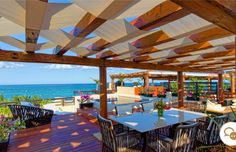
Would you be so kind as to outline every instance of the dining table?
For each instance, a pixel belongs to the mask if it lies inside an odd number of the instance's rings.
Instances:
[[[162,128],[179,124],[184,122],[198,119],[202,118],[207,117],[207,115],[203,113],[188,111],[180,109],[174,108],[170,108],[172,109],[166,110],[164,111],[164,115],[161,117],[158,116],[158,114],[157,110],[155,110],[147,112],[138,112],[126,115],[122,115],[116,116],[113,115],[109,116],[109,119],[139,132],[142,136],[144,144],[143,145],[142,151],[145,151],[146,145],[146,133],[150,131]]]

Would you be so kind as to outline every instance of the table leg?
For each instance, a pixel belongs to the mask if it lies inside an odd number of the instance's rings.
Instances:
[[[141,138],[143,139],[143,143],[142,150],[140,151],[145,152],[146,148],[146,132],[143,133],[141,133]]]

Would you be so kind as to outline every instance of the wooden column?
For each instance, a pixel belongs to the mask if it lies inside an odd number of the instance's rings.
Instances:
[[[154,79],[152,79],[152,86],[154,86]]]
[[[106,72],[106,68],[105,66],[101,66],[99,67],[100,81],[100,115],[105,118],[107,118],[107,85],[106,87],[107,82],[106,77],[107,77]]]
[[[233,98],[235,95],[235,72],[231,72],[230,74],[231,86],[231,94]]]
[[[172,89],[171,88],[170,79],[168,79],[168,90]]]
[[[231,93],[233,89],[234,92],[235,93],[235,76],[236,76],[236,37],[235,37],[235,49],[234,50],[235,50],[235,72],[234,72],[234,85],[233,85],[233,88],[232,88],[232,85],[231,85]],[[232,96],[235,97],[235,95]],[[232,84],[232,83],[231,83]],[[234,88],[234,89],[233,88]]]
[[[184,87],[183,80],[184,82],[183,77],[183,73],[178,71],[177,80],[178,78],[178,107],[180,108],[184,106],[184,88],[183,85]]]
[[[222,103],[224,99],[223,94],[223,75],[224,74],[220,73],[218,75],[218,99],[219,103]]]
[[[115,93],[115,85],[114,78],[112,78],[111,83],[111,87],[112,93]]]
[[[212,91],[211,90],[211,79],[212,78],[208,77],[208,92]]]
[[[146,75],[145,73],[144,78],[145,87],[149,87],[149,77],[147,73]]]

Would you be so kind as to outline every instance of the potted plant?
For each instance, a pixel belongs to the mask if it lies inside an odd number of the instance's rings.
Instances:
[[[93,107],[93,102],[91,102],[92,99],[90,95],[81,95],[79,100],[78,100],[80,103],[80,109],[84,109],[84,107],[91,108]]]
[[[4,117],[6,116],[0,115],[0,151],[3,152],[7,152],[7,150],[10,138],[10,134],[11,132],[16,130],[25,128],[25,123],[22,121],[18,120],[12,121],[11,119]]]
[[[158,112],[158,116],[161,117],[164,115],[164,110],[166,107],[166,106],[165,102],[161,99],[157,102],[156,102],[155,106]]]
[[[172,96],[178,96],[177,90],[178,92],[178,86],[177,82],[171,82],[171,86]]]

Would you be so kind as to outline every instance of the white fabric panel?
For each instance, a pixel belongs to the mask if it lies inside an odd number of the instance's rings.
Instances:
[[[110,42],[114,41],[131,33],[138,31],[138,29],[123,19],[119,19],[117,20],[109,20],[107,21],[96,29],[94,32],[95,34],[109,42]]]
[[[204,29],[212,27],[213,25],[209,22],[193,14],[190,14],[180,19],[162,26],[159,28],[162,30],[169,36],[171,37],[175,37],[179,36],[188,35],[190,31],[191,32],[194,31],[199,32]]]
[[[208,41],[212,46],[217,46],[226,44],[231,43],[233,43],[235,39],[235,35],[227,37],[214,40]]]
[[[26,31],[25,30],[22,26],[21,26],[10,21],[5,18],[1,17],[0,18],[0,36],[4,36],[14,34],[18,34]]]
[[[107,45],[107,47],[110,47],[115,45],[119,43],[122,43],[127,41],[128,42],[133,42],[138,39],[144,37],[157,31],[159,30],[146,31],[140,30],[138,30],[134,32],[129,34],[130,35],[126,35],[114,41],[110,44]]]
[[[200,56],[202,55],[193,55],[195,56],[190,56],[179,58],[176,59],[181,62],[186,61],[199,60],[204,59]]]
[[[203,64],[199,65],[191,65],[188,67],[198,67],[207,66],[207,64]]]
[[[222,52],[227,50],[222,46],[218,46],[220,47],[215,47],[211,48],[198,51],[190,53],[192,55],[203,54],[217,52]]]
[[[198,63],[200,64],[204,64],[217,63],[223,63],[225,61],[221,60],[213,60],[211,61],[203,61]]]
[[[49,49],[47,48],[52,48],[56,47],[56,44],[55,44],[51,42],[49,42],[42,44],[39,48],[40,50]]]
[[[21,26],[25,26],[25,0],[1,0],[0,11],[0,16],[4,17],[13,22]],[[2,34],[1,31],[0,33]],[[0,26],[2,26],[1,24]]]
[[[86,48],[82,47],[76,47],[69,50],[77,54],[78,55],[82,56],[86,56],[92,53],[92,52],[96,52],[94,51],[92,51]]]
[[[117,18],[121,18],[134,17],[139,16],[147,12],[156,6],[165,1],[166,0],[141,0],[135,4],[125,11],[118,16],[117,17]],[[139,0],[134,0],[137,1]]]
[[[113,58],[113,59],[118,60],[123,60],[127,58],[131,58],[134,57],[132,53],[128,53],[121,55]]]
[[[148,61],[143,61],[143,63],[150,63],[159,62],[167,60],[168,59],[162,58],[161,59],[157,59]]]
[[[95,16],[99,17],[98,16],[114,1],[112,0],[74,0],[74,3],[78,5],[80,7],[88,12],[89,12]]]
[[[49,29],[55,29],[70,26],[74,26],[84,17],[87,12],[79,7],[75,4],[49,4],[48,7],[47,12],[47,16],[50,17],[51,15],[51,20],[50,22]],[[47,29],[48,27],[47,22],[44,22],[43,29]],[[50,20],[47,17],[45,21]]]
[[[110,48],[111,51],[117,54],[121,54],[127,52],[140,50],[138,49],[130,44],[131,43],[124,42],[126,43],[121,43],[114,46]]]
[[[12,37],[8,36],[0,36],[0,41],[1,41],[8,44],[18,48],[22,50],[25,50],[25,43]]]
[[[162,51],[161,51],[149,54],[150,57],[153,58],[160,58],[167,57],[165,58],[170,57],[177,55],[174,51],[170,50],[164,50]]]
[[[95,42],[101,38],[97,36],[95,37],[94,37],[86,39],[78,45],[76,46],[78,47],[82,47]]]
[[[180,65],[190,63],[188,62],[178,62],[176,63],[171,63],[167,65]]]
[[[62,46],[66,45],[66,44],[74,37],[65,32],[61,30],[41,30],[40,32],[40,36],[44,37],[54,43]]]
[[[230,58],[235,58],[235,55],[230,55],[232,56],[226,56],[214,58],[214,59],[218,59],[218,60],[222,59],[222,60]]]
[[[176,47],[181,47],[193,44],[196,44],[196,42],[193,42],[191,39],[187,38],[179,38],[181,39],[174,40],[169,42],[163,43],[159,45],[153,46],[159,50],[170,49]]]

